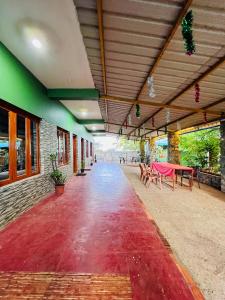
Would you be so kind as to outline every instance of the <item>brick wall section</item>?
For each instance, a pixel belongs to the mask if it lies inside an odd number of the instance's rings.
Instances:
[[[8,222],[12,220],[39,201],[41,198],[49,193],[54,191],[54,185],[49,176],[50,171],[51,173],[51,163],[48,156],[52,153],[56,153],[57,147],[57,126],[49,123],[44,120],[42,120],[40,124],[40,148],[41,170],[40,174],[2,187],[0,189],[0,227],[5,226]],[[72,146],[72,134],[70,134],[70,147],[69,164],[65,166],[60,167],[64,174],[66,174],[69,179],[73,174]]]
[[[221,191],[224,192],[225,192],[225,121],[221,121],[220,127],[221,137],[221,156],[220,160],[221,170]]]

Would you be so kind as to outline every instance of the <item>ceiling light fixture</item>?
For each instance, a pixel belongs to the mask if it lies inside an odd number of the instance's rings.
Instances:
[[[42,44],[39,39],[35,38],[33,39],[32,40],[32,44],[34,47],[39,49],[42,48]]]
[[[87,111],[83,110],[82,112],[81,110],[81,115],[83,116],[87,116]]]

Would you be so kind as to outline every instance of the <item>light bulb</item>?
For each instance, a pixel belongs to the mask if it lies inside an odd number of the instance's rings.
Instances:
[[[40,42],[41,41],[35,38],[33,39],[32,40],[32,45],[36,48],[40,49],[42,47],[42,43]]]

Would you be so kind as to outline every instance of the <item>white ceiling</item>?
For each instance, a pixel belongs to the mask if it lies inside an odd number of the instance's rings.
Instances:
[[[84,126],[89,130],[93,131],[98,130],[104,130],[105,128],[104,129],[104,124],[92,124]]]
[[[47,88],[94,88],[94,84],[82,36],[75,6],[72,0],[0,0],[0,40]],[[79,119],[102,119],[98,102],[94,101],[87,101],[71,100],[69,101],[60,101]],[[104,129],[104,125],[96,125],[96,129]],[[38,41],[40,47],[34,46],[34,40]],[[85,127],[91,130],[94,125]]]
[[[80,30],[76,9],[72,0],[0,0],[0,40],[47,88],[94,88],[94,85],[85,48]],[[42,45],[41,49],[35,48],[32,44],[32,39],[38,39]]]
[[[62,103],[74,114],[76,118],[81,119],[102,119],[102,118],[99,106],[97,101],[87,100],[77,101],[76,99],[75,101],[71,100],[61,100]]]

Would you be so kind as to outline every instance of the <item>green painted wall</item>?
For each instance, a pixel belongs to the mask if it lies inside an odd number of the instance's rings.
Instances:
[[[77,123],[75,118],[59,101],[52,100],[47,97],[47,90],[10,52],[1,42],[0,45],[0,98],[5,101],[48,121],[69,131],[71,131],[86,139],[92,140],[92,136],[87,132],[84,126]]]

